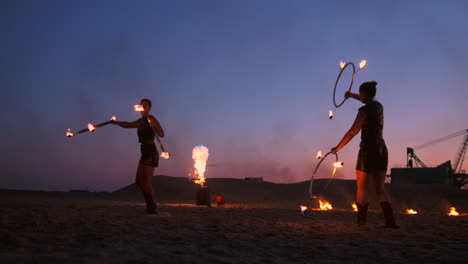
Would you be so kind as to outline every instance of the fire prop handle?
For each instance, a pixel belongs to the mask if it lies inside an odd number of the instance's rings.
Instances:
[[[93,130],[104,126],[109,124],[113,121],[111,120],[106,122],[105,122],[95,125]],[[86,129],[83,129],[77,132],[79,133],[83,133],[91,130],[88,128],[84,128]]]
[[[333,154],[336,156],[336,160],[334,165],[334,169],[332,174],[327,183],[318,194],[314,194],[313,191],[313,184],[315,177],[316,174],[319,168],[322,163],[326,158],[329,155],[333,153],[329,152],[324,156],[319,158],[321,159],[320,161],[315,168],[311,178],[309,189],[309,193],[310,197],[315,199],[316,198],[320,196],[325,190],[326,189],[333,178],[335,174],[337,166],[341,166],[344,164],[343,163],[338,161],[338,154]],[[337,163],[341,163],[339,165],[335,164]]]

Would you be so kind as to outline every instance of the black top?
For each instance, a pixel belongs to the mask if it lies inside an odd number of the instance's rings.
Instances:
[[[358,109],[359,112],[363,111],[366,117],[362,126],[361,131],[361,139],[360,148],[372,148],[379,147],[385,144],[383,137],[384,116],[384,112],[382,104],[377,101],[373,101]]]
[[[137,132],[139,141],[140,143],[145,141],[149,141],[149,140],[153,141],[155,137],[155,133],[150,123],[149,122],[147,117],[143,117],[139,119],[138,118],[139,126]]]

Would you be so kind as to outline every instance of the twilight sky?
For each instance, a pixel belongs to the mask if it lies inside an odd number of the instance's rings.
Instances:
[[[143,97],[153,100],[153,113],[160,121],[168,136],[162,140],[174,158],[161,161],[156,174],[186,176],[193,166],[191,151],[194,146],[202,144],[209,148],[210,154],[206,177],[262,177],[269,181],[287,183],[308,180],[317,161],[314,157],[319,149],[325,152],[336,145],[351,125],[361,103],[349,100],[337,111],[334,120],[328,120],[328,110],[332,109],[333,86],[338,73],[340,60],[358,63],[362,58],[368,61],[367,67],[358,73],[353,92],[363,81],[376,80],[378,84],[377,98],[385,107],[384,137],[390,152],[389,168],[406,166],[406,149],[467,128],[468,98],[468,21],[466,17],[468,1],[271,1],[218,1],[2,1],[0,5],[0,55],[1,112],[0,188],[51,190],[87,189],[93,191],[112,191],[132,183],[140,153],[136,131],[110,125],[89,133],[65,137],[67,127],[76,133],[89,122],[96,124],[116,115],[118,120],[133,121],[140,117],[132,108]],[[415,152],[428,165],[435,166],[454,158],[464,137],[456,138]],[[346,166],[338,172],[337,178],[355,179],[354,168],[360,139],[359,135],[339,153]],[[337,93],[340,100],[351,75],[347,70]],[[329,177],[325,165],[320,174]]]

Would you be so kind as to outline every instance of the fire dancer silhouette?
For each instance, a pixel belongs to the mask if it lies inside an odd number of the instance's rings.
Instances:
[[[356,203],[358,211],[357,214],[357,222],[360,227],[366,224],[368,205],[368,186],[371,182],[379,200],[385,219],[385,228],[399,228],[396,224],[393,215],[393,210],[391,206],[390,199],[384,188],[385,177],[388,165],[388,151],[383,137],[384,113],[382,104],[375,100],[377,82],[372,81],[362,83],[357,94],[348,91],[344,94],[346,98],[353,98],[362,102],[366,106],[360,107],[355,120],[352,126],[336,147],[332,148],[331,152],[335,154],[349,142],[361,131],[361,142],[356,166],[357,186],[357,192]]]
[[[158,120],[153,116],[149,114],[153,103],[148,99],[142,99],[140,103],[144,110],[140,112],[142,117],[136,121],[130,122],[113,121],[111,122],[124,128],[138,128],[137,133],[139,141],[141,144],[141,157],[138,165],[135,182],[142,192],[146,203],[146,212],[149,214],[157,214],[157,207],[153,198],[154,193],[152,179],[155,168],[158,167],[159,161],[159,154],[154,141],[156,134],[160,137],[164,137],[164,132]]]

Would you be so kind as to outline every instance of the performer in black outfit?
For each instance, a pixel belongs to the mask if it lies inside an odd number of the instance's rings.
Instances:
[[[393,217],[393,210],[390,203],[390,199],[384,188],[385,177],[388,166],[388,151],[383,136],[384,116],[384,112],[382,104],[375,100],[377,82],[372,81],[361,84],[358,94],[346,92],[345,98],[353,98],[362,102],[366,105],[359,109],[357,116],[350,130],[344,136],[338,145],[331,150],[332,153],[336,153],[346,145],[356,135],[361,131],[361,142],[356,166],[357,186],[357,191],[356,204],[358,209],[357,220],[359,226],[365,225],[366,221],[368,205],[368,193],[367,188],[370,182],[375,189],[378,198],[385,218],[385,227],[390,228],[398,228]]]
[[[159,159],[159,154],[154,142],[155,131],[159,137],[164,137],[164,132],[158,120],[153,116],[149,114],[152,104],[149,99],[142,99],[140,103],[144,109],[141,113],[142,117],[136,121],[130,122],[113,121],[112,123],[120,126],[124,128],[137,128],[138,139],[141,144],[141,156],[137,170],[135,182],[142,192],[146,202],[146,212],[150,214],[157,214],[156,205],[153,198],[153,187],[152,180],[155,168],[158,167]]]

